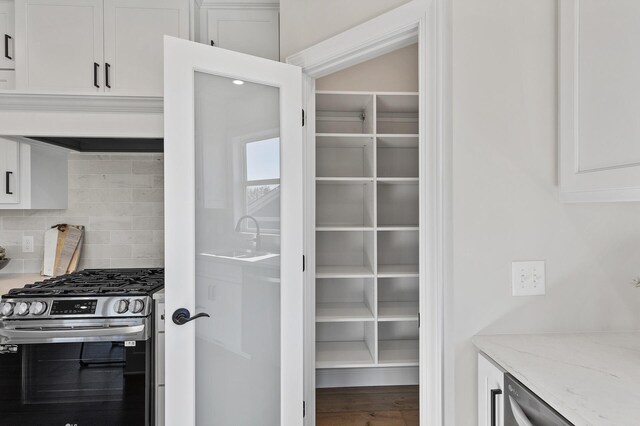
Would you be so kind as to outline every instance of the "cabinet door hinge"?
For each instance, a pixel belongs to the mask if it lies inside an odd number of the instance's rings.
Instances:
[[[305,126],[305,112],[303,108],[302,111],[302,126]]]
[[[306,258],[304,254],[303,257],[303,273],[306,269]]]

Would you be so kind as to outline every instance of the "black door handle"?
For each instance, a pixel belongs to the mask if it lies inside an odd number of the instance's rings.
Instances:
[[[13,39],[12,38],[10,35],[6,34],[5,33],[4,43],[5,53],[4,57],[11,60],[13,59],[9,54],[9,40]]]
[[[109,63],[105,63],[105,85],[107,88],[111,88],[109,80],[110,65]]]
[[[199,318],[206,317],[210,317],[209,313],[199,313],[191,317],[189,310],[185,308],[179,308],[173,313],[172,318],[173,322],[178,325],[183,325],[189,322]]]
[[[496,396],[502,394],[502,390],[500,389],[491,389],[491,422],[491,426],[497,426],[497,422],[496,403]]]
[[[215,46],[215,44],[213,40],[210,40],[210,42],[211,46]]]
[[[97,89],[98,88],[100,87],[98,83],[98,76],[99,64],[95,62],[94,63],[94,85]]]
[[[6,191],[5,191],[7,195],[13,195],[13,192],[10,191],[10,176],[14,173],[10,171],[7,171],[6,174]]]

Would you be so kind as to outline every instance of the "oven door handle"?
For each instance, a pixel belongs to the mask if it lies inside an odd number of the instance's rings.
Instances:
[[[518,426],[533,426],[532,424],[525,414],[522,409],[512,396],[509,396],[509,399],[512,413]]]
[[[47,343],[73,342],[88,341],[114,341],[137,340],[145,340],[148,338],[144,324],[138,324],[140,325],[104,327],[85,327],[63,328],[46,327],[36,328],[6,328],[0,329],[0,344]]]

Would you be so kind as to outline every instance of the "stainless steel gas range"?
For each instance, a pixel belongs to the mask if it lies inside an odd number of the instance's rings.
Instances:
[[[155,328],[152,295],[164,287],[164,269],[92,269],[30,284],[20,289],[14,289],[0,299],[0,418],[3,425],[84,426],[153,425],[154,401],[153,402],[155,343],[153,337]]]

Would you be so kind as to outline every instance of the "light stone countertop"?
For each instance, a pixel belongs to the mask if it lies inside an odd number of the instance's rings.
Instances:
[[[10,290],[16,288],[22,288],[25,284],[29,284],[49,278],[37,274],[30,273],[30,274],[11,273],[9,274],[0,274],[0,295],[4,295]]]
[[[473,342],[479,350],[487,355],[576,426],[640,426],[640,332],[618,332],[474,336]]]

